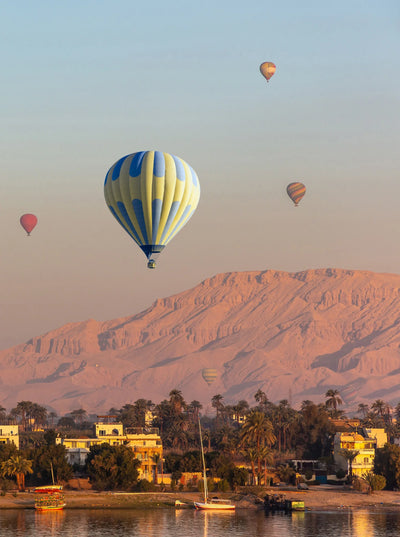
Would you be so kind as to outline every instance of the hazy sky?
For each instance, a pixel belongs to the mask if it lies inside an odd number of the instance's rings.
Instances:
[[[398,0],[280,1],[257,0],[169,1],[138,2],[134,0],[4,1],[0,3],[0,59],[1,71],[0,132],[0,246],[1,250],[0,313],[0,350],[68,323],[88,319],[106,320],[133,314],[151,305],[154,299],[182,291],[219,272],[274,269],[292,271],[320,267],[338,267],[400,273],[400,5]],[[196,214],[161,254],[156,271],[148,271],[144,254],[115,221],[104,203],[103,184],[108,168],[124,154],[151,149],[173,153],[190,163],[197,173],[203,190]],[[307,194],[296,210],[285,194],[286,184],[297,179],[307,185]],[[21,214],[33,211],[40,220],[30,239],[18,224]],[[273,60],[278,69],[268,85],[259,73],[259,64]]]

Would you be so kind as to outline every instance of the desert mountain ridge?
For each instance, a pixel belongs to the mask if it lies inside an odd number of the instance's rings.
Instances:
[[[217,393],[223,395],[225,404],[245,399],[252,405],[256,391],[261,388],[272,402],[287,399],[297,408],[304,399],[323,403],[327,389],[335,388],[340,391],[346,409],[356,409],[359,403],[370,403],[379,398],[396,405],[400,400],[400,275],[341,269],[317,269],[291,273],[273,270],[217,274],[189,290],[156,301],[147,309],[135,315],[104,322],[92,320],[68,324],[6,350],[0,351],[0,404],[9,409],[22,400],[31,400],[61,414],[79,408],[100,414],[143,397],[159,403],[172,389],[179,388],[187,401],[200,400],[206,412],[211,409],[210,400]],[[218,370],[217,379],[208,387],[200,373],[206,366]]]

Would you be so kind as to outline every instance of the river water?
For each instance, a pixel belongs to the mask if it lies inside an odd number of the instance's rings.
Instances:
[[[267,515],[262,512],[240,510],[232,513],[208,513],[191,510],[85,510],[67,510],[60,512],[39,513],[32,510],[0,510],[0,537],[52,537],[56,536],[67,537],[226,537],[347,537],[367,537],[400,536],[400,513],[388,513],[364,511],[353,511],[311,512]]]

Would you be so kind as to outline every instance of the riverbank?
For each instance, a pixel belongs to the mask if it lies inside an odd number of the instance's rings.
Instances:
[[[391,511],[400,511],[400,492],[384,491],[376,492],[371,495],[357,491],[334,487],[318,487],[303,491],[271,488],[265,491],[271,494],[284,494],[286,499],[304,500],[306,509],[315,511],[324,510],[368,509]],[[179,500],[191,507],[194,500],[200,499],[200,494],[192,492],[150,493],[121,493],[65,490],[66,509],[150,509],[175,508],[175,500]],[[8,493],[4,496],[0,496],[0,509],[29,509],[34,507],[34,496],[32,492],[23,493]],[[218,496],[232,499],[238,509],[259,509],[263,506],[261,498],[248,494],[232,494],[218,494]]]

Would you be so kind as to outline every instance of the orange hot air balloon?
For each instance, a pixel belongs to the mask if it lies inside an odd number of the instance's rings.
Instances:
[[[274,74],[276,70],[276,67],[274,63],[270,62],[265,62],[260,65],[260,71],[262,75],[267,79],[267,83],[270,79]]]
[[[298,204],[304,196],[306,192],[306,188],[305,185],[300,182],[292,182],[294,183],[290,183],[287,187],[287,193],[290,198],[294,203],[297,208]]]
[[[25,214],[21,216],[20,221],[21,226],[22,226],[27,233],[28,237],[29,236],[31,232],[35,227],[37,223],[37,218],[35,215],[31,214]]]

